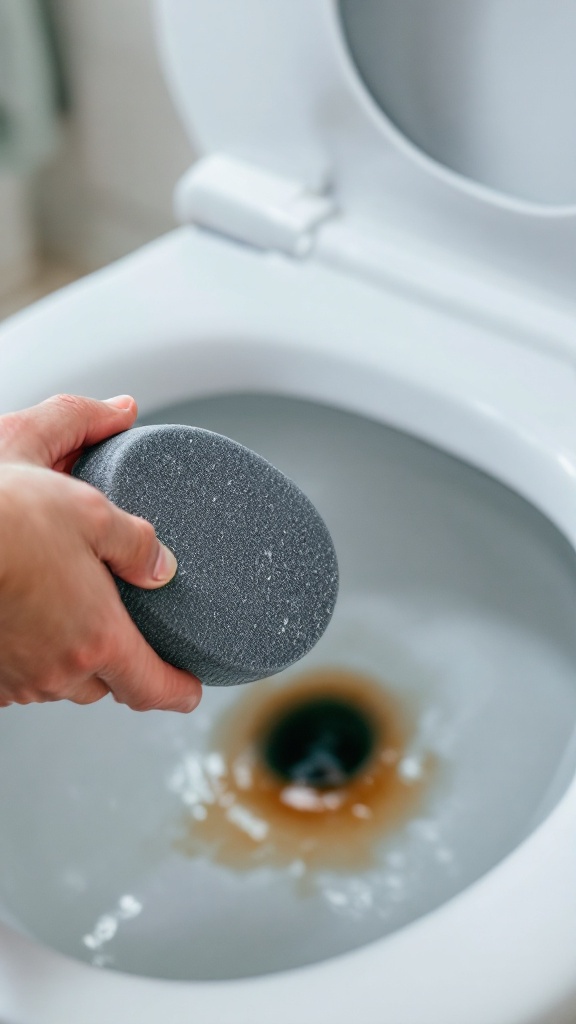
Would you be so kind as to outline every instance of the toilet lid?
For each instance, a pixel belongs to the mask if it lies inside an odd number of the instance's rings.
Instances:
[[[443,53],[457,51],[462,37],[468,40],[468,51],[446,71],[448,84],[439,75],[435,111],[444,98],[448,109],[443,122],[446,135],[452,118],[455,132],[475,118],[479,133],[460,164],[451,157],[450,140],[418,138],[428,125],[423,116],[412,132],[394,107],[406,99],[410,87],[420,103],[429,82],[421,68],[408,64],[413,80],[400,77],[407,74],[401,38],[384,47],[386,26],[414,24],[407,19],[404,0],[155,0],[157,27],[166,78],[195,149],[223,154],[301,183],[312,192],[330,191],[340,212],[366,228],[367,235],[379,240],[409,235],[415,245],[430,246],[427,260],[434,268],[440,255],[449,253],[454,267],[475,259],[487,271],[513,274],[519,282],[538,284],[573,304],[572,255],[576,234],[576,127],[572,143],[557,109],[557,117],[539,120],[548,125],[551,141],[569,138],[561,154],[537,144],[535,124],[527,119],[542,91],[539,81],[521,108],[529,112],[520,124],[513,110],[502,113],[518,128],[518,138],[511,138],[504,122],[492,136],[489,134],[497,118],[499,89],[515,74],[529,81],[534,72],[534,53],[530,51],[526,66],[509,66],[497,43],[507,28],[499,20],[487,45],[486,34],[494,11],[513,17],[513,28],[517,29],[518,17],[536,46],[544,24],[550,24],[545,0],[511,0],[510,6],[466,0],[456,11],[444,0],[426,6],[424,14],[411,9],[418,22],[420,53],[429,39],[436,46],[430,65]],[[470,74],[463,87],[459,128],[455,124],[459,92],[449,84],[483,41],[482,60],[475,63],[471,93]],[[563,65],[566,54],[559,53],[559,40],[569,32],[555,22],[555,35],[548,40],[551,56]],[[576,63],[573,90],[564,90],[575,110],[566,109],[564,121],[576,126]],[[525,137],[531,161],[522,157],[514,172],[511,160]],[[370,46],[370,25],[377,26],[378,46]],[[547,98],[556,103],[558,89]],[[445,42],[449,26],[455,35]]]
[[[157,18],[166,74],[176,103],[193,142],[206,151],[222,151],[269,170],[302,180],[313,189],[321,188],[328,174],[334,178],[335,155],[322,137],[324,125],[335,117],[340,118],[340,136],[346,139],[348,129],[342,121],[344,109],[356,109],[345,47],[340,35],[336,0],[208,0],[156,0]],[[327,116],[327,106],[333,108],[333,117]]]

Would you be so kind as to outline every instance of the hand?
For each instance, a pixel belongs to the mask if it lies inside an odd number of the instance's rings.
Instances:
[[[174,576],[177,566],[173,554],[159,542],[150,524],[117,508],[95,489],[68,474],[84,448],[130,427],[137,416],[136,402],[126,395],[105,402],[65,395],[52,398],[30,409],[0,417],[0,706],[67,699],[79,704],[93,703],[112,691],[114,699],[136,710],[162,709],[189,712],[199,704],[202,686],[196,678],[163,662],[146,642],[123,606],[111,573],[147,590],[163,586]]]

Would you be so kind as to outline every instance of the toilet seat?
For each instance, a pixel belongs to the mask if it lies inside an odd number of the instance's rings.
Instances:
[[[537,239],[536,256],[528,258],[511,294],[484,269],[477,289],[473,274],[493,243],[478,241],[472,269],[458,267],[459,250],[473,230],[472,208],[487,201],[474,189],[446,197],[455,184],[442,174],[419,193],[418,207],[443,192],[437,215],[450,221],[448,254],[429,283],[431,239],[419,234],[409,257],[404,248],[419,226],[400,223],[385,242],[366,233],[361,214],[355,223],[326,219],[306,260],[243,245],[189,225],[13,318],[0,332],[0,411],[22,408],[57,390],[98,395],[128,391],[138,395],[142,412],[191,396],[230,390],[261,390],[310,398],[374,417],[456,455],[507,484],[541,510],[575,546],[574,481],[576,474],[576,389],[572,372],[572,319],[562,282],[567,279],[566,241],[572,229],[571,214],[540,215],[495,204],[489,216],[509,259]],[[144,1024],[192,1019],[269,1024],[293,1024],[294,1020],[341,1024],[353,1018],[377,1024],[511,1024],[560,1016],[576,996],[576,895],[572,851],[576,826],[576,781],[572,781],[548,817],[502,863],[439,910],[373,945],[308,968],[240,982],[169,983],[92,970],[0,926],[0,1017],[22,1024],[87,1024],[119,1018]],[[295,163],[264,163],[270,175],[305,183],[304,195],[322,196],[330,168],[313,143],[305,151],[293,145],[299,127],[295,120],[286,149]],[[166,50],[185,37],[183,24],[196,15],[184,0],[166,0],[158,6]],[[547,294],[550,276],[536,257],[558,229],[554,259],[562,270],[556,292]],[[469,282],[465,297],[447,308],[455,274]],[[312,19],[333,17],[334,4],[307,2]],[[232,155],[251,166],[259,152],[236,143]],[[478,314],[487,293],[497,304],[496,312]],[[270,16],[291,19],[288,4],[278,4]],[[508,236],[510,221],[523,224],[511,242]],[[536,281],[541,290],[536,298],[527,296]],[[403,280],[395,262],[403,254]],[[465,225],[455,223],[466,208]]]

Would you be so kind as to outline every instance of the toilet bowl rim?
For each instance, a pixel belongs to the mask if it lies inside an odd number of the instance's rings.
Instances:
[[[29,404],[60,391],[103,395],[119,386],[135,392],[143,412],[189,398],[188,380],[194,380],[194,395],[244,390],[291,394],[364,414],[418,437],[494,476],[540,509],[576,545],[576,524],[570,510],[576,473],[576,380],[569,355],[533,345],[390,288],[369,286],[320,263],[286,260],[233,244],[191,228],[181,229],[37,304],[0,327],[0,413]],[[512,445],[504,458],[501,441]]]

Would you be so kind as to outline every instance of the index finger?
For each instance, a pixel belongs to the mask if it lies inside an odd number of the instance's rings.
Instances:
[[[17,458],[50,468],[68,468],[68,457],[73,455],[76,459],[83,449],[129,428],[137,417],[137,404],[131,396],[121,396],[117,399],[103,401],[72,395],[58,395],[27,409],[0,418],[0,451],[10,458]]]

